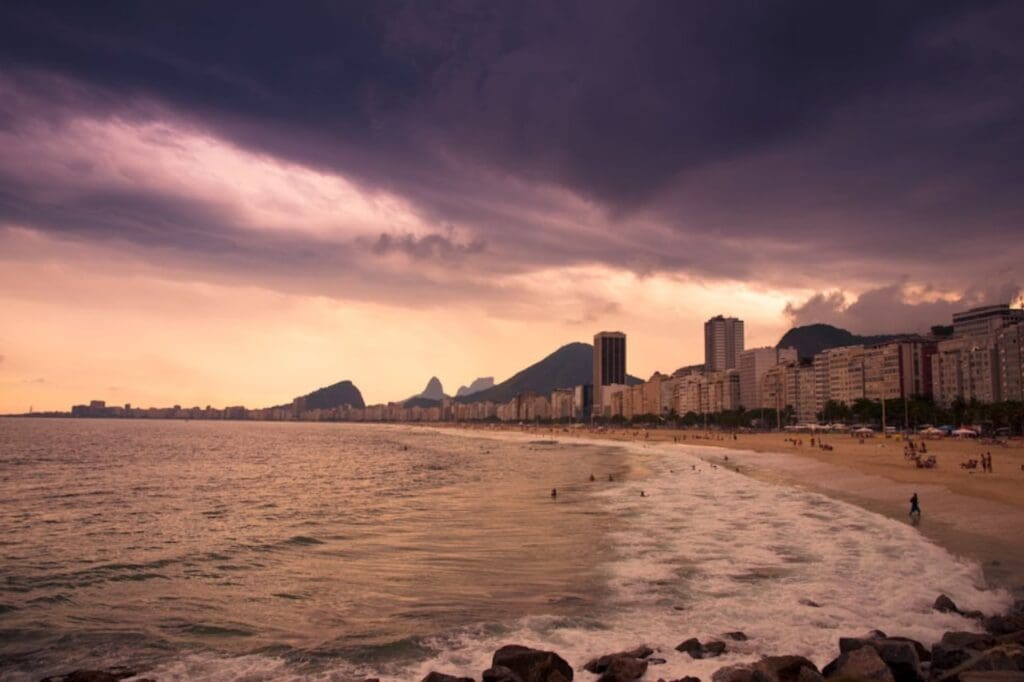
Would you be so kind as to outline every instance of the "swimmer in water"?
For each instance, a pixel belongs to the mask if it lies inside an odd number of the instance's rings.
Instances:
[[[557,498],[557,490],[556,488],[552,488],[551,493],[551,498],[553,499]]]
[[[593,482],[596,480],[594,475],[592,473],[589,478],[590,481]]]
[[[613,482],[614,479],[613,478],[612,474],[609,474],[608,476],[608,480],[609,482]]]
[[[640,496],[642,497],[646,497],[645,493],[642,489],[640,492]]]
[[[919,506],[919,502],[917,493],[915,492],[910,499],[911,508],[910,511],[910,515],[920,517],[921,513],[921,510]]]

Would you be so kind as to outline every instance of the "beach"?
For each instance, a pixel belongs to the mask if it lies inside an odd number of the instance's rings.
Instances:
[[[769,433],[730,433],[677,429],[610,428],[597,430],[551,426],[488,425],[468,427],[485,431],[518,431],[544,437],[655,444],[671,443],[713,462],[734,468],[758,479],[797,486],[829,495],[909,524],[909,499],[915,492],[919,495],[923,512],[918,528],[922,534],[954,553],[973,559],[983,566],[988,581],[1023,595],[1024,591],[1024,526],[1024,444],[1018,438],[1003,446],[968,439],[948,438],[925,440],[927,452],[938,460],[935,469],[919,468],[904,456],[904,440],[896,437],[884,438],[879,435],[862,439],[845,434]],[[979,458],[982,453],[992,453],[993,473],[961,468],[960,463]],[[823,441],[834,449],[822,450],[816,445]]]

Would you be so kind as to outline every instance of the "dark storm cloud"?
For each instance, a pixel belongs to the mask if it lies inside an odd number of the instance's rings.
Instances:
[[[907,302],[904,284],[894,284],[866,291],[848,305],[840,292],[818,293],[798,305],[790,303],[784,311],[795,326],[817,323],[827,323],[859,333],[926,333],[932,325],[950,325],[953,313],[980,305],[1011,302],[1019,305],[1023,289],[1015,284],[1005,284],[986,287],[971,287],[962,296],[952,299],[937,298],[928,295],[939,293],[926,289],[919,293],[920,300]]]
[[[74,115],[152,117],[163,107],[248,149],[343,174],[367,188],[394,191],[439,226],[454,223],[473,231],[466,241],[385,233],[370,252],[445,259],[470,253],[492,271],[599,262],[644,273],[666,271],[822,288],[822,281],[855,285],[894,281],[893,271],[955,287],[977,281],[979,273],[1002,268],[1010,282],[1021,256],[1022,205],[1016,180],[1024,176],[1024,52],[1017,38],[1024,32],[1024,9],[1018,2],[709,3],[299,3],[282,12],[278,3],[247,3],[244,12],[220,3],[108,4],[9,2],[0,11],[0,66],[23,99],[0,108],[0,128],[15,128],[26,118]],[[53,231],[77,225],[100,237],[169,244],[191,251],[239,250],[257,257],[264,238],[247,243],[234,234],[230,216],[215,206],[175,205],[181,198],[98,193],[58,207],[0,186],[1,209],[9,219]],[[278,264],[317,245],[308,241],[271,254]],[[548,192],[562,189],[586,204],[586,212]],[[0,180],[16,159],[0,158]]]

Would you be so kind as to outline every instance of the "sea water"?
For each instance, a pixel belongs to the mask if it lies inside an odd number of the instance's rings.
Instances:
[[[986,587],[979,567],[927,541],[911,526],[814,493],[755,480],[700,458],[701,450],[677,444],[610,444],[515,434],[483,434],[398,426],[328,424],[0,419],[0,679],[32,679],[77,668],[130,667],[156,679],[358,679],[418,680],[431,669],[478,677],[495,649],[508,642],[553,649],[579,669],[590,657],[646,643],[667,663],[651,667],[647,677],[708,676],[719,667],[769,654],[802,654],[823,665],[835,654],[837,637],[877,628],[930,643],[948,629],[971,629],[973,622],[929,608],[942,592],[965,608],[993,612],[1009,604],[1009,594]],[[749,637],[717,659],[695,661],[673,649],[681,640],[718,638],[739,629]]]

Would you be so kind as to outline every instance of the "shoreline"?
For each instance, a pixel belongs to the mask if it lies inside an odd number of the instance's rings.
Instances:
[[[741,473],[760,480],[806,489],[844,501],[900,522],[908,523],[909,498],[915,492],[920,496],[924,513],[917,527],[924,536],[954,554],[978,562],[989,585],[1009,590],[1016,598],[1024,598],[1024,544],[1013,538],[1024,538],[1024,444],[1018,442],[1006,448],[967,441],[927,441],[930,454],[934,453],[940,464],[938,469],[919,469],[902,456],[903,441],[872,437],[862,443],[846,435],[825,435],[825,441],[835,449],[825,452],[809,445],[810,434],[741,434],[734,441],[729,434],[663,429],[621,429],[598,431],[552,427],[460,425],[431,425],[446,430],[463,430],[478,433],[520,433],[527,437],[582,440],[610,445],[634,444],[669,445],[721,466],[739,467]],[[991,450],[995,462],[993,474],[972,473],[959,467],[959,462]]]

